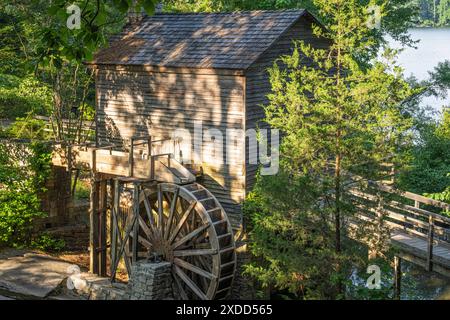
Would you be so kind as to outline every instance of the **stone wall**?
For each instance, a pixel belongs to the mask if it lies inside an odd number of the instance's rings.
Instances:
[[[112,284],[107,280],[98,280],[87,286],[90,300],[162,300],[173,299],[171,268],[171,264],[167,262],[154,263],[145,261],[139,262],[132,266],[132,271],[131,278],[128,284]]]
[[[36,227],[35,231],[40,233],[45,232],[57,239],[62,239],[66,242],[65,250],[86,251],[89,246],[89,201],[85,200],[86,201],[74,201],[67,203],[65,210],[60,216],[54,217],[50,216],[36,221]]]
[[[132,274],[128,286],[129,286],[130,296],[131,300],[163,300],[173,298],[172,287],[171,267],[171,263],[167,262],[154,263],[148,262],[139,262],[132,266]]]
[[[72,225],[47,229],[46,232],[55,238],[64,240],[65,244],[65,250],[82,251],[86,251],[89,246],[89,226],[84,224],[79,224],[77,225]]]
[[[45,185],[46,189],[40,196],[42,203],[42,210],[48,213],[48,217],[38,222],[40,224],[47,228],[64,225],[68,223],[66,211],[68,206],[71,201],[70,190],[70,176],[64,167],[53,167]]]
[[[46,232],[58,239],[63,239],[67,245],[65,249],[72,250],[87,250],[89,243],[89,199],[75,200],[70,196],[70,177],[65,168],[59,167],[52,167],[52,171],[46,183],[46,189],[40,196],[42,210],[48,214],[45,218],[37,219],[34,223],[34,229],[35,233],[39,233]]]

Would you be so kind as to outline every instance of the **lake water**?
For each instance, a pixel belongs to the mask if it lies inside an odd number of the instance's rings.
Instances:
[[[409,30],[413,40],[420,40],[420,42],[416,45],[417,49],[411,48],[407,48],[402,52],[400,53],[398,62],[405,70],[405,75],[408,76],[413,75],[419,80],[426,80],[429,76],[428,72],[433,70],[439,63],[450,59],[450,28],[414,28]],[[437,111],[441,111],[443,106],[450,106],[450,94],[444,99],[428,98],[424,99],[424,103],[431,106]],[[389,45],[394,48],[400,48],[399,44],[391,40]]]

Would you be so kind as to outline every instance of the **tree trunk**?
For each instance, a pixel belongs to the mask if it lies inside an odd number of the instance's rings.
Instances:
[[[335,250],[337,254],[337,258],[336,271],[339,276],[337,286],[337,294],[341,296],[344,292],[343,283],[340,277],[341,271],[341,265],[339,259],[339,255],[341,251],[341,156],[337,154],[335,161],[335,206]]]
[[[335,249],[337,253],[341,252],[341,155],[337,155],[335,161],[335,198],[336,196],[335,203]]]

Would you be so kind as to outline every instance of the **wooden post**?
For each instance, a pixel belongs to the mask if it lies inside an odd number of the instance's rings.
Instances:
[[[400,300],[401,296],[401,279],[402,275],[401,266],[401,258],[397,256],[394,256],[394,299],[399,300]]]
[[[134,183],[133,198],[133,228],[132,235],[133,233],[132,242],[132,262],[136,264],[138,256],[137,249],[138,238],[139,224],[138,216],[139,214],[139,187],[138,183]]]
[[[67,164],[68,172],[71,173],[72,169],[72,146],[69,144],[68,143],[67,150]]]
[[[99,244],[98,241],[98,218],[97,220],[99,196],[98,194],[99,190],[99,183],[97,179],[97,176],[94,172],[91,185],[90,206],[90,242],[89,246],[90,250],[90,272],[94,274],[98,274],[99,268],[98,254],[97,249]]]
[[[70,196],[67,198],[72,199],[75,193],[76,185],[76,180],[74,181],[72,181],[72,173],[73,169],[72,166],[73,162],[72,155],[72,147],[69,142],[69,144],[67,146],[67,164],[68,180],[69,182],[67,186],[68,187],[67,194]],[[72,187],[72,183],[74,184],[73,188]]]
[[[98,151],[94,148],[93,150],[92,148],[91,163],[92,161],[91,165],[91,169],[93,173],[94,174],[95,174],[97,170],[96,167],[96,151]]]
[[[152,138],[151,135],[148,139],[148,151],[147,149],[148,155],[148,159],[151,159],[152,155]]]
[[[120,200],[120,189],[119,180],[115,178],[114,182],[113,195],[113,206],[111,214],[112,219],[111,228],[112,233],[111,238],[111,277],[114,278],[115,268],[116,263],[117,256],[116,258],[117,252],[117,241],[118,235],[117,231],[118,227],[118,216]]]
[[[100,190],[99,194],[100,206],[98,214],[99,222],[99,245],[98,249],[99,253],[99,275],[103,277],[107,276],[106,264],[107,243],[106,239],[107,235],[106,214],[107,216],[107,181],[102,177],[100,184]]]
[[[151,180],[154,180],[155,178],[155,157],[153,156],[151,156],[150,164],[151,168],[150,169],[151,173],[150,171],[150,176]]]
[[[432,215],[430,213],[429,218],[429,222],[428,239],[428,243],[427,262],[427,271],[432,271],[433,267],[433,252],[434,232],[434,219]]]
[[[134,138],[132,138],[130,139],[129,162],[129,177],[133,177],[134,173]]]

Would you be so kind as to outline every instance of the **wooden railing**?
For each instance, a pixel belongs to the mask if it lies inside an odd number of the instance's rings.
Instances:
[[[450,205],[446,203],[438,201],[419,195],[409,192],[404,192],[398,191],[389,186],[379,183],[371,182],[368,191],[362,192],[355,188],[349,188],[348,193],[353,200],[355,206],[358,210],[357,217],[363,221],[372,222],[382,218],[384,223],[392,230],[401,230],[405,232],[427,240],[428,245],[427,250],[427,264],[428,270],[432,270],[433,256],[433,251],[436,241],[450,245],[450,218],[442,214],[442,211],[450,211]]]
[[[95,121],[84,121],[81,123],[79,123],[78,119],[76,120],[63,119],[60,123],[61,123],[61,130],[63,134],[65,139],[69,141],[95,142]],[[45,123],[44,131],[53,135],[55,135],[57,129],[56,127],[57,125],[55,120],[49,117],[41,116],[34,116],[34,119],[42,121]]]
[[[53,165],[67,167],[69,172],[75,169],[77,173],[81,169],[88,169],[95,173],[125,177],[133,179],[141,179],[177,183],[188,183],[195,180],[195,176],[174,158],[174,151],[176,142],[172,139],[154,139],[150,136],[130,137],[128,145],[118,144],[113,145],[97,146],[93,143],[73,144],[63,144],[56,146],[53,156]]]

